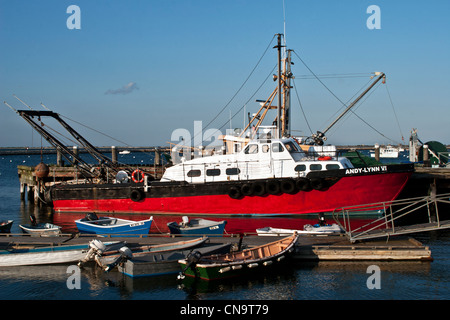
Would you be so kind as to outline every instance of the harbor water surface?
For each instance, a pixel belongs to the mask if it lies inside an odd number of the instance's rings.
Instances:
[[[0,268],[0,300],[141,300],[145,299],[156,300],[330,300],[379,300],[383,299],[446,300],[450,298],[450,230],[417,234],[412,237],[430,247],[434,261],[430,262],[303,262],[299,261],[267,274],[218,282],[195,281],[188,278],[180,282],[175,275],[132,279],[115,271],[105,273],[101,270],[92,266],[81,270],[79,287],[71,286],[71,272],[66,265]],[[19,224],[29,224],[30,214],[34,214],[39,222],[62,222],[63,231],[74,232],[75,225],[70,223],[73,219],[62,214],[52,214],[51,208],[36,206],[32,203],[20,200],[17,165],[35,166],[42,160],[40,155],[9,155],[0,157],[0,220],[14,220],[11,233],[20,233]],[[119,155],[119,161],[132,164],[153,163],[148,154],[135,154]],[[367,270],[373,264],[380,268],[380,276],[379,288],[370,288],[372,272]],[[43,155],[43,161],[49,164],[56,163],[56,155]],[[299,218],[289,217],[283,222],[288,225],[299,224]],[[244,218],[255,222],[255,218]],[[9,241],[6,237],[0,241]]]

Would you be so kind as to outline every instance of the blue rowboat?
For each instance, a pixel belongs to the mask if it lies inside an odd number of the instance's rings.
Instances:
[[[136,221],[129,220],[111,217],[97,217],[96,215],[88,214],[85,218],[79,219],[75,221],[77,227],[80,232],[84,233],[102,235],[128,236],[132,235],[136,236],[148,234],[153,220],[153,216],[146,220]]]
[[[176,234],[192,236],[193,235],[198,235],[219,236],[223,235],[225,227],[228,221],[214,221],[203,219],[193,219],[189,220],[188,216],[182,216],[182,223],[178,224],[177,222],[169,222],[167,225],[169,229],[171,234]]]

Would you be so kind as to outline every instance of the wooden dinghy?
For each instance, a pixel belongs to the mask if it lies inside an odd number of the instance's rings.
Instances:
[[[221,279],[239,276],[252,270],[260,270],[282,261],[294,251],[294,246],[298,239],[299,235],[295,233],[290,236],[282,239],[259,246],[241,251],[227,254],[203,256],[194,252],[188,258],[179,260],[179,262],[183,270],[177,278],[183,279],[185,275],[199,278],[207,280],[212,280]]]

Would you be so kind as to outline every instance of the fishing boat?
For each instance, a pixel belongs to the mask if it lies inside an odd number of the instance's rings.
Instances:
[[[258,272],[267,270],[266,268],[284,261],[294,250],[294,246],[298,239],[298,234],[294,233],[288,237],[256,247],[226,254],[203,256],[194,251],[188,258],[179,260],[179,262],[183,270],[177,278],[182,279],[187,276],[200,278],[206,280],[213,280],[222,279],[239,276],[252,271]]]
[[[148,219],[140,221],[135,221],[123,219],[112,217],[97,217],[97,215],[90,213],[84,218],[79,219],[75,221],[77,227],[80,232],[84,233],[102,235],[114,235],[118,236],[125,235],[129,236],[132,235],[148,235],[153,220],[153,216]]]
[[[386,145],[388,146],[380,146],[379,149],[379,157],[382,158],[398,158],[400,153],[400,152],[404,151],[404,149],[400,147],[395,147],[391,145]],[[376,157],[375,151],[371,151],[370,153],[371,157]]]
[[[127,247],[130,251],[134,258],[138,258],[147,254],[177,251],[191,249],[204,245],[208,241],[208,237],[200,237],[194,239],[182,241],[170,242],[162,244],[152,245],[143,245],[135,247]],[[118,261],[123,257],[123,253],[118,250],[115,250],[106,252],[101,256],[97,257],[96,262],[100,267],[105,268],[110,265]]]
[[[356,166],[347,158],[328,151],[324,145],[328,130],[354,106],[380,81],[385,81],[385,73],[375,73],[372,82],[345,110],[333,123],[324,130],[313,134],[300,145],[290,130],[290,90],[293,77],[291,70],[291,50],[285,50],[281,42],[282,34],[277,34],[278,62],[277,86],[267,99],[262,101],[259,109],[240,133],[224,135],[220,137],[223,141],[223,152],[206,155],[202,152],[190,159],[193,146],[177,146],[172,149],[172,166],[166,167],[160,180],[139,168],[121,169],[77,133],[54,111],[14,110],[55,146],[62,149],[88,183],[56,184],[48,188],[45,197],[47,203],[51,204],[57,213],[72,212],[85,212],[131,214],[153,213],[166,214],[227,215],[277,215],[310,214],[321,212],[332,212],[338,208],[391,201],[397,198],[414,170],[413,164],[374,165]],[[41,124],[44,117],[51,117],[62,123],[88,151],[99,160],[100,165],[90,165],[50,135]],[[274,126],[263,126],[262,121],[271,109],[277,111]],[[123,180],[123,172],[129,177]]]
[[[118,266],[118,271],[130,277],[136,278],[137,277],[143,277],[164,275],[171,274],[176,274],[180,272],[180,267],[178,260],[187,258],[187,257],[192,251],[192,249],[179,251],[180,250],[165,252],[144,254],[136,258],[131,257],[122,262]],[[195,250],[203,255],[222,254],[230,252],[231,244],[227,243],[228,244],[220,244],[200,247],[195,249]]]
[[[0,250],[0,267],[22,266],[29,265],[59,264],[66,263],[77,263],[82,260],[87,261],[99,254],[105,251],[112,250],[117,246],[123,246],[123,243],[115,242],[106,242],[104,243],[98,240],[93,240],[86,244],[63,245],[27,248],[13,248],[5,250]]]
[[[193,219],[189,220],[188,216],[182,216],[182,223],[172,222],[166,223],[169,229],[171,234],[177,234],[189,236],[195,235],[199,235],[218,236],[223,235],[224,231],[227,221],[224,220],[219,222],[205,219]]]
[[[11,230],[12,225],[14,221],[12,220],[5,220],[0,222],[0,233],[9,233]]]

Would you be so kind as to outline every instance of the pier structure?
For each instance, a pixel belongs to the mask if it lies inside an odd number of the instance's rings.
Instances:
[[[94,173],[97,168],[94,164],[92,167],[92,174],[88,173],[79,169],[76,157],[71,164],[65,164],[61,149],[57,148],[52,150],[47,150],[47,153],[56,153],[56,164],[44,165],[42,163],[35,167],[21,165],[17,166],[20,185],[20,199],[25,200],[38,205],[46,203],[45,196],[45,190],[55,184],[64,183],[79,184],[88,183],[88,179],[94,179],[98,177]],[[160,179],[164,173],[165,165],[162,160],[162,154],[168,150],[158,147],[141,149],[143,152],[154,153],[154,159],[153,164],[131,164],[123,165],[118,162],[118,158],[119,148],[113,146],[109,148],[111,152],[111,162],[116,165],[113,171],[129,170],[133,168],[138,168],[153,179]],[[77,156],[81,153],[86,152],[81,148],[73,147],[73,154]],[[109,180],[111,176],[106,166],[105,173],[106,182],[113,182]],[[13,150],[11,154],[24,154]],[[31,151],[27,150],[25,154],[36,154]],[[107,150],[103,148],[103,153]],[[42,170],[47,171],[42,174]],[[43,165],[44,169],[39,167]]]

